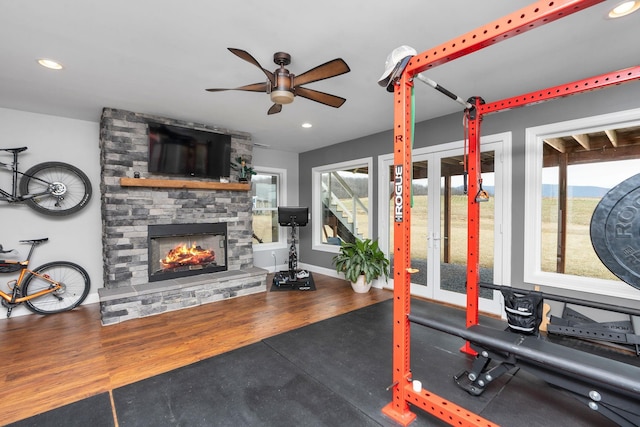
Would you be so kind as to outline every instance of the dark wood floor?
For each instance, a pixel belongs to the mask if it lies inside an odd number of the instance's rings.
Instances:
[[[275,335],[392,298],[392,292],[373,288],[368,294],[355,294],[347,282],[314,273],[317,290],[313,292],[268,292],[241,297],[109,326],[101,326],[98,304],[87,304],[71,312],[47,316],[25,316],[0,320],[0,360],[4,369],[0,384],[0,410],[3,424],[17,421],[99,393],[111,391],[115,388],[256,342]]]

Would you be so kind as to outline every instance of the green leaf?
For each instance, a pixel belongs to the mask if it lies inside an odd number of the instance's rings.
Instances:
[[[342,242],[339,252],[332,260],[337,272],[345,274],[345,279],[355,283],[360,275],[365,275],[365,279],[367,283],[383,275],[388,281],[389,266],[390,262],[379,247],[378,240],[373,241],[370,239],[357,239],[353,242]]]

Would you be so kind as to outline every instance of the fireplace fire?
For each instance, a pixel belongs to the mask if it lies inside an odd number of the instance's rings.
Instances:
[[[216,223],[212,224],[149,225],[149,282],[220,271],[226,271],[227,258],[226,253],[227,244],[226,237],[226,223]]]
[[[191,246],[184,244],[178,246],[170,250],[165,258],[161,259],[160,262],[163,269],[171,269],[180,268],[185,266],[189,267],[196,266],[205,266],[211,263],[215,262],[215,252],[212,250],[202,248],[194,242]]]

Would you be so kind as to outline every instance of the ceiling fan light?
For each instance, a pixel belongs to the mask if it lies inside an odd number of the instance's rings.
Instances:
[[[277,104],[289,104],[293,102],[294,98],[294,94],[287,90],[275,90],[270,93],[270,97],[273,102]]]

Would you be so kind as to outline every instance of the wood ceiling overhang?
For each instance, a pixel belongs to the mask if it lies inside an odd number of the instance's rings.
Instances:
[[[561,157],[565,157],[568,165],[596,163],[617,160],[635,159],[640,158],[640,125],[621,129],[608,129],[580,134],[562,136],[544,139],[543,158],[543,167],[559,166]]]

